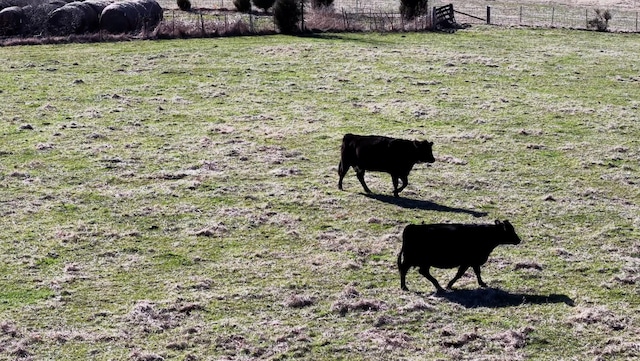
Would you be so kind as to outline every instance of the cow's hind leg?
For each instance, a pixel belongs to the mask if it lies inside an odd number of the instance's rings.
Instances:
[[[481,274],[480,267],[481,266],[477,265],[472,267],[476,275],[478,282],[479,285],[484,288],[488,287],[486,283],[481,279]]]
[[[448,289],[452,289],[454,283],[463,276],[466,271],[469,267],[470,266],[462,265],[464,266],[460,266],[454,278],[448,283],[447,288]]]
[[[358,179],[363,187],[363,188],[366,193],[372,193],[371,191],[366,184],[364,179],[365,171],[364,169],[357,169],[356,167],[356,174]]]
[[[446,291],[440,286],[438,282],[429,272],[430,267],[428,266],[424,266],[426,267],[420,267],[419,272],[421,274],[429,280],[436,288],[438,293],[441,293]]]
[[[407,263],[403,263],[402,260],[403,252],[401,251],[398,255],[397,259],[397,263],[400,274],[401,289],[405,291],[409,291],[406,285],[406,275],[411,266]]]

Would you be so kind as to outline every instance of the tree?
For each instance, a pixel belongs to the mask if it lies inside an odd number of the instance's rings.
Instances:
[[[298,24],[300,20],[302,13],[299,0],[276,0],[274,8],[274,20],[281,33],[286,34],[293,34],[299,30]]]
[[[191,2],[188,0],[177,0],[177,4],[180,10],[186,11],[190,11],[191,9]]]
[[[588,28],[594,28],[598,31],[602,31],[603,32],[608,31],[608,22],[613,18],[609,10],[594,9],[596,16],[588,21]]]
[[[257,7],[258,8],[263,9],[263,10],[266,14],[268,10],[269,9],[274,6],[275,0],[252,0],[253,5]]]
[[[411,20],[417,17],[428,14],[429,9],[428,4],[428,0],[401,0],[400,8],[400,12],[403,18],[407,20]]]
[[[233,3],[236,8],[239,12],[245,13],[249,13],[251,10],[251,0],[234,0]]]
[[[333,6],[334,0],[311,0],[312,6],[313,9],[318,9],[329,8]]]

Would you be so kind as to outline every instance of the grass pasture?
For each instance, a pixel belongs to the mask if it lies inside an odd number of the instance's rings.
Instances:
[[[536,30],[476,27],[453,34],[341,34],[304,38],[276,36],[0,48],[0,260],[0,360],[250,360],[254,359],[363,360],[632,360],[640,355],[639,289],[640,79],[640,43],[635,35],[556,30]],[[497,248],[482,271],[490,289],[479,290],[471,271],[457,282],[457,290],[437,297],[432,286],[413,269],[407,277],[409,292],[401,292],[395,261],[403,226],[411,222],[491,222],[495,219],[510,219],[524,243]],[[345,192],[336,189],[340,139],[345,132],[381,134],[434,141],[435,164],[415,166],[400,200],[391,197],[391,182],[387,174],[366,175],[374,196],[364,196],[352,170],[345,179]],[[435,270],[434,275],[444,284],[455,271]]]

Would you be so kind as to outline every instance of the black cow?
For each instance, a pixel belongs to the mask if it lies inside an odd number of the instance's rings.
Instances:
[[[435,159],[432,153],[432,142],[424,141],[413,141],[380,136],[365,136],[346,134],[343,138],[341,149],[341,159],[338,172],[339,176],[338,189],[343,190],[342,181],[349,168],[353,167],[360,182],[367,193],[371,193],[364,180],[365,170],[386,172],[391,175],[394,188],[394,196],[398,197],[399,193],[408,185],[408,176],[414,164],[421,162],[433,163]],[[402,186],[398,187],[399,179],[402,180]]]
[[[494,224],[435,224],[409,225],[404,228],[402,248],[398,255],[397,262],[400,273],[401,288],[408,291],[405,280],[408,270],[412,267],[419,267],[419,273],[426,277],[436,288],[439,293],[444,291],[438,282],[429,272],[430,267],[443,268],[452,268],[459,267],[458,271],[454,278],[448,283],[447,288],[451,289],[453,285],[465,272],[470,266],[474,269],[480,287],[488,287],[481,279],[480,266],[484,264],[495,247],[501,244],[519,244],[521,241],[510,222],[506,220],[502,221],[496,220]]]

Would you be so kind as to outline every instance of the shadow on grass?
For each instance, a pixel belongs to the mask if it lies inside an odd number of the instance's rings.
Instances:
[[[481,307],[490,308],[498,308],[518,306],[526,304],[548,304],[563,303],[570,306],[574,306],[574,302],[570,297],[561,294],[539,295],[535,295],[516,293],[511,293],[503,290],[492,288],[485,289],[463,290],[455,290],[440,294],[436,294],[436,296],[461,305],[467,308],[477,308]]]
[[[469,214],[477,218],[486,216],[488,212],[480,212],[462,208],[456,208],[438,204],[430,201],[400,197],[396,197],[389,195],[361,193],[370,198],[383,202],[396,205],[404,208],[411,209],[428,210],[441,212],[462,213]]]
[[[306,33],[302,35],[303,37],[324,40],[335,42],[335,41],[352,42],[364,43],[374,45],[381,45],[388,44],[394,40],[380,41],[382,40],[374,40],[370,37],[353,36],[359,32],[351,31],[332,31],[332,33]],[[366,34],[364,31],[362,34]]]

